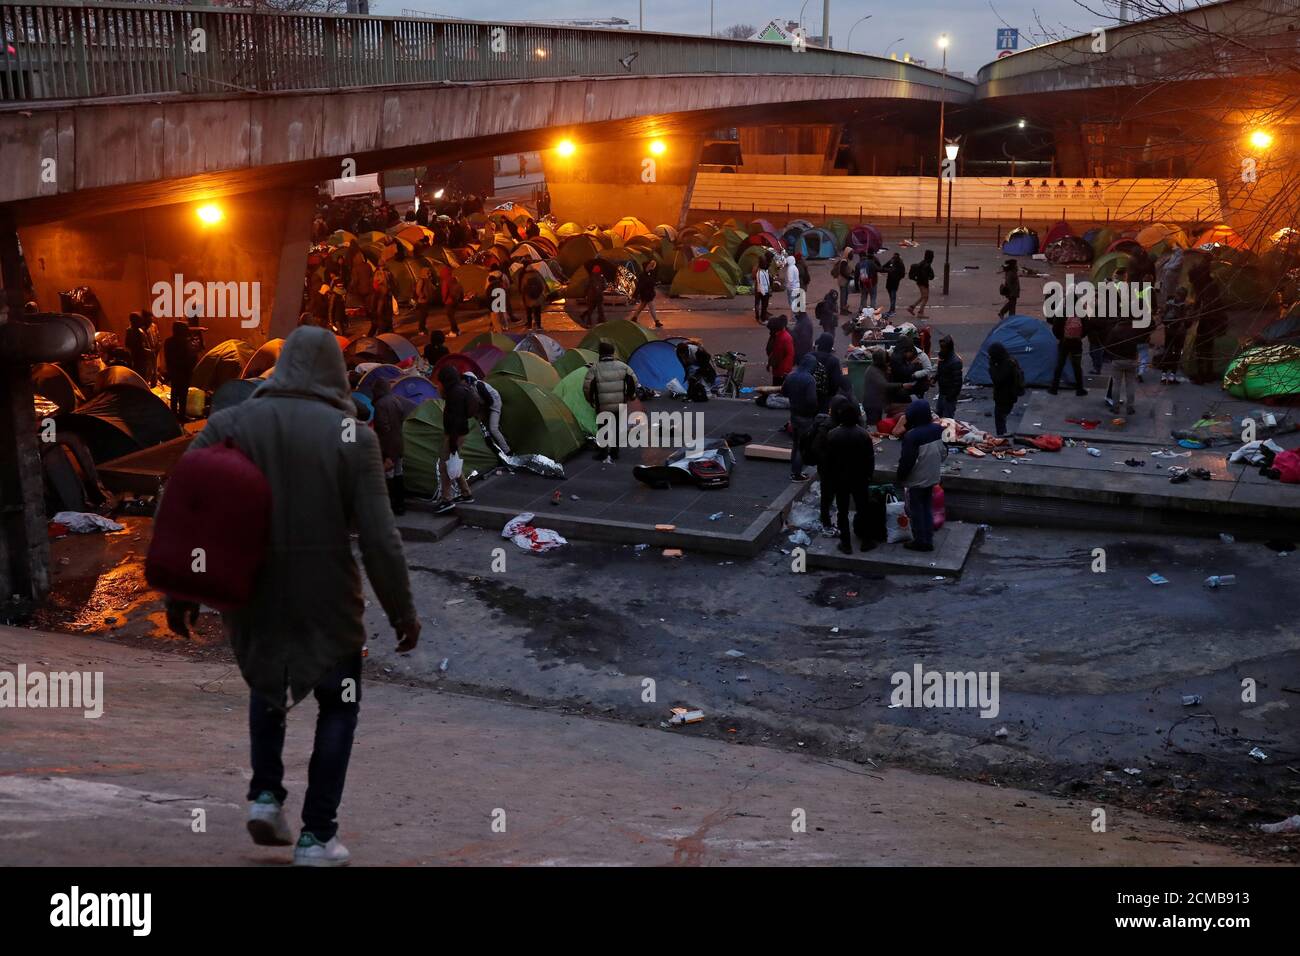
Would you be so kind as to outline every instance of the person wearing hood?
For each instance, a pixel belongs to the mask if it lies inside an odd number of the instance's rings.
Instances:
[[[829,333],[824,333],[818,337],[813,354],[824,371],[824,388],[819,390],[819,411],[827,412],[832,399],[837,396],[851,397],[851,387],[838,356],[834,354],[834,337]]]
[[[786,255],[781,266],[781,276],[791,314],[797,317],[807,309],[799,265],[793,255]]]
[[[192,336],[188,323],[182,320],[174,320],[172,334],[164,343],[163,351],[171,394],[170,399],[171,408],[180,423],[184,424],[187,419],[186,402],[197,359],[192,342]]]
[[[899,253],[895,252],[887,262],[884,270],[886,276],[885,285],[890,301],[889,307],[884,317],[889,318],[895,315],[897,307],[897,295],[902,281],[906,274],[906,267]]]
[[[828,292],[821,302],[815,307],[815,314],[819,325],[823,333],[830,333],[833,337],[837,322],[836,297],[836,292]]]
[[[464,472],[464,464],[461,448],[469,431],[469,421],[476,416],[477,396],[465,381],[460,371],[453,364],[445,364],[438,371],[438,387],[443,399],[443,442],[439,464],[440,487],[444,497],[434,504],[434,514],[446,513],[461,503],[472,503],[474,499]],[[457,493],[450,495],[454,485]]]
[[[751,276],[754,298],[754,309],[756,321],[760,324],[766,325],[769,319],[769,306],[772,283],[770,271],[772,258],[770,253],[765,253],[757,259],[751,270]]]
[[[962,386],[963,374],[963,364],[961,358],[955,351],[954,343],[950,335],[944,335],[940,341],[936,382],[939,394],[936,403],[936,413],[942,418],[954,417]]]
[[[405,514],[405,494],[403,472],[404,442],[403,437],[403,423],[415,406],[413,402],[393,392],[388,381],[377,376],[372,390],[373,410],[372,424],[379,442],[391,507],[395,515]]]
[[[449,354],[449,350],[445,344],[446,340],[445,334],[440,330],[434,329],[429,333],[429,337],[423,349],[423,357],[430,366],[434,366],[442,358]]]
[[[833,494],[838,516],[839,550],[847,555],[852,553],[851,532],[857,536],[861,552],[870,550],[875,546],[868,533],[868,512],[869,492],[875,469],[873,440],[862,426],[856,402],[845,400],[833,403],[831,415],[833,427],[827,437],[819,469],[822,479],[822,498]],[[849,519],[850,503],[855,514],[851,525]]]
[[[869,307],[875,310],[877,298],[877,286],[881,267],[874,252],[865,251],[860,256],[856,271],[860,293],[859,312],[864,311]]]
[[[997,437],[1007,437],[1007,418],[1019,397],[1023,394],[1022,378],[1017,361],[1011,357],[1004,344],[1000,342],[994,342],[988,349],[989,372],[993,388],[995,427]]]
[[[902,440],[896,480],[906,488],[908,514],[911,519],[914,540],[904,546],[910,550],[933,552],[933,522],[932,499],[933,489],[940,481],[942,463],[947,456],[947,448],[943,441],[943,429],[933,418],[929,403],[921,398],[909,404],[906,411],[906,430]]]
[[[913,264],[909,272],[909,277],[916,283],[918,290],[918,300],[908,308],[909,313],[917,317],[924,317],[929,298],[929,284],[935,277],[933,266],[934,254],[933,250],[926,250],[921,261]]]
[[[1006,259],[1003,268],[1003,279],[999,292],[1006,299],[998,314],[999,320],[1015,314],[1018,298],[1020,294],[1020,286],[1017,259]]]
[[[282,755],[288,707],[313,692],[319,706],[302,816],[303,828],[293,853],[296,865],[346,865],[350,855],[337,836],[337,821],[359,710],[362,649],[366,641],[365,596],[353,549],[353,531],[373,591],[396,634],[399,654],[416,647],[421,627],[412,600],[406,563],[385,487],[379,440],[372,430],[358,426],[342,353],[334,335],[319,327],[301,327],[287,337],[273,373],[248,400],[213,414],[186,453],[231,441],[266,476],[271,496],[269,538],[250,604],[222,615],[225,629],[250,694],[249,719],[252,773],[248,788],[250,836],[260,845],[288,845],[294,842],[285,816]],[[198,605],[167,598],[167,623],[181,637],[197,618]]]
[[[811,428],[819,409],[815,372],[819,364],[815,355],[810,352],[800,358],[794,371],[787,375],[782,385],[781,394],[789,400],[790,430],[793,446],[791,458],[791,481],[799,482],[808,481],[808,476],[802,469],[801,446],[804,436]]]
[[[810,317],[806,312],[801,312],[795,315],[795,323],[791,334],[794,347],[794,355],[796,366],[805,355],[812,353],[814,344],[815,330]]]
[[[498,390],[472,372],[465,372],[462,379],[477,394],[479,407],[478,420],[486,425],[488,433],[496,444],[501,455],[511,456],[510,447],[500,429],[500,421],[503,408],[503,400]]]
[[[777,315],[770,318],[767,324],[769,331],[769,338],[766,346],[767,366],[772,375],[772,384],[779,387],[794,366],[794,347],[793,340],[787,328],[789,320],[783,315]]]
[[[854,271],[852,262],[853,252],[852,247],[845,247],[841,254],[834,262],[832,268],[832,274],[836,282],[838,293],[837,305],[839,314],[847,315],[852,313],[849,306],[849,293]],[[835,321],[832,316],[832,327]]]
[[[883,350],[875,349],[870,352],[870,364],[865,371],[862,404],[865,416],[865,424],[872,429],[876,428],[883,415],[888,398],[889,384],[887,356]]]

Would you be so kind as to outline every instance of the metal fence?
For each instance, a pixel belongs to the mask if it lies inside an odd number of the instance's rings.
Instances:
[[[934,71],[870,56],[780,44],[622,31],[428,19],[297,14],[183,6],[63,2],[5,3],[0,3],[0,36],[6,45],[0,76],[0,101],[19,102],[165,94],[259,93],[440,82],[474,82],[583,76],[733,73],[769,75],[808,74],[877,77],[939,88],[946,79]],[[951,96],[969,98],[972,86],[963,80],[946,77]]]

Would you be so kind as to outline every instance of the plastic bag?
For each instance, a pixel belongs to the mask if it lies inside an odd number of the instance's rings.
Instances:
[[[887,498],[885,507],[886,515],[887,544],[908,543],[913,540],[910,519],[906,512],[905,502],[892,496]]]
[[[550,478],[563,479],[565,475],[563,466],[554,460],[539,454],[524,454],[520,455],[499,455],[500,458],[507,466]]]
[[[458,452],[454,452],[447,458],[447,472],[448,476],[452,481],[456,481],[460,479],[463,473],[463,460]]]
[[[567,544],[567,540],[554,530],[534,527],[531,523],[536,515],[532,513],[522,513],[511,519],[502,530],[501,537],[510,539],[519,548],[537,553],[549,551]]]
[[[943,489],[941,485],[937,485],[933,487],[932,496],[932,502],[933,530],[937,531],[942,528],[946,520],[945,497]]]
[[[83,512],[62,511],[55,514],[50,520],[67,528],[69,532],[79,534],[124,531],[123,525],[95,513]]]

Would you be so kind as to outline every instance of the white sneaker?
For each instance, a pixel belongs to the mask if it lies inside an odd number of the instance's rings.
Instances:
[[[303,832],[294,849],[294,865],[301,866],[327,867],[348,865],[350,861],[350,853],[336,835],[326,843],[322,843],[309,832]]]
[[[292,834],[284,813],[282,804],[268,791],[263,791],[256,800],[250,803],[247,824],[247,829],[255,844],[265,846],[288,846],[293,844]]]

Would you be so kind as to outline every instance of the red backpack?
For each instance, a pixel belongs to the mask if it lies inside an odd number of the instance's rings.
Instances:
[[[174,598],[199,603],[220,611],[233,611],[250,603],[269,540],[271,504],[271,486],[257,465],[227,439],[224,443],[184,453],[167,482],[155,517],[153,534],[145,564],[147,583]]]

